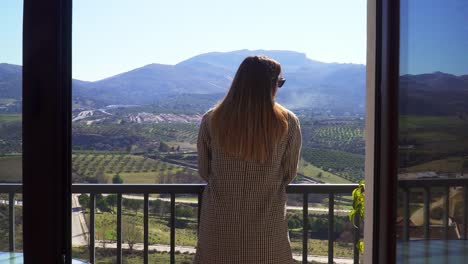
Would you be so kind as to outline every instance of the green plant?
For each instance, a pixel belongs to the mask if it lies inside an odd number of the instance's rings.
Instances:
[[[352,194],[353,202],[353,209],[350,211],[349,216],[350,220],[353,224],[355,229],[359,227],[357,226],[356,227],[356,216],[358,216],[357,220],[358,219],[364,219],[365,206],[364,202],[365,198],[365,180],[361,180],[358,187],[357,188],[353,190]],[[361,254],[364,250],[364,244],[362,239],[361,239],[355,244]],[[359,225],[359,221],[357,224],[358,225]]]
[[[123,182],[123,180],[121,176],[118,173],[114,175],[112,179],[112,183],[115,184],[122,184]]]

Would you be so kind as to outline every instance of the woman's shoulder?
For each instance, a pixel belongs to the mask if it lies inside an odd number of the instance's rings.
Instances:
[[[202,115],[201,120],[201,124],[207,124],[209,123],[209,119],[211,118],[214,108],[211,108],[208,110]]]
[[[215,107],[211,108],[204,113],[203,116],[203,117],[208,116],[213,112],[214,108]]]
[[[288,117],[289,124],[293,124],[297,126],[300,124],[299,119],[296,114],[292,111],[284,107],[283,107]]]

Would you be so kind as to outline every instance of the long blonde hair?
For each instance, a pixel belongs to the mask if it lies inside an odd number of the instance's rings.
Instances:
[[[224,152],[237,156],[245,160],[263,162],[269,159],[276,148],[280,140],[287,131],[288,127],[287,114],[287,110],[274,100],[276,95],[278,79],[281,72],[281,67],[279,63],[272,59],[265,56],[248,56],[241,64],[238,69],[227,94],[213,109],[211,121],[211,132],[213,139]]]

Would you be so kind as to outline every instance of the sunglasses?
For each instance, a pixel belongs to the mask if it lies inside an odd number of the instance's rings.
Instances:
[[[286,81],[287,80],[281,77],[278,79],[278,87],[282,87]]]

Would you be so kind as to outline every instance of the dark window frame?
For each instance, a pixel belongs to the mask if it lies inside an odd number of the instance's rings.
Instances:
[[[367,78],[367,117],[373,120],[367,120],[366,138],[366,180],[365,253],[364,261],[367,263],[392,264],[396,263],[396,229],[395,225],[396,213],[397,180],[398,158],[398,113],[399,53],[399,23],[400,9],[399,0],[377,0],[368,2],[368,21],[374,24],[368,25],[368,69],[367,74],[373,75]]]
[[[23,47],[23,159],[24,229],[23,238],[25,263],[71,263],[71,107],[71,62],[72,0],[24,0]],[[367,235],[371,235],[370,249],[366,253],[366,259],[372,263],[395,263],[395,210],[397,155],[398,109],[399,21],[399,0],[369,0],[369,8],[375,8],[368,17],[370,23],[375,23],[373,70],[373,83],[366,85],[375,87],[375,97],[367,99],[375,102],[372,142],[366,142],[374,145],[372,156],[373,160],[373,171],[366,171],[366,177],[373,177],[373,184],[367,188],[367,199],[372,199],[373,205],[366,219],[373,228]]]
[[[71,30],[72,0],[24,0],[23,21],[23,192],[24,196],[23,231],[23,241],[24,263],[71,263],[71,257]]]

